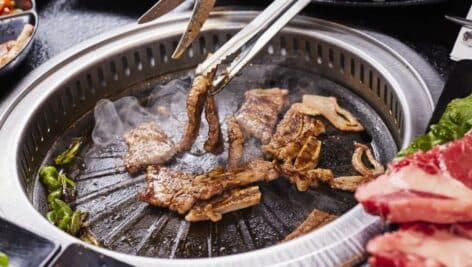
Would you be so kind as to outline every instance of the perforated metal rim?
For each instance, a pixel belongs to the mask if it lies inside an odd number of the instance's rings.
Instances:
[[[132,25],[125,28],[92,40],[68,51],[39,69],[22,84],[23,89],[18,98],[11,99],[11,105],[2,112],[0,136],[0,145],[5,148],[6,159],[0,163],[0,170],[9,178],[0,180],[0,185],[8,192],[0,197],[0,214],[18,222],[25,222],[24,226],[50,238],[58,240],[64,245],[78,240],[65,234],[51,225],[32,207],[23,191],[20,176],[29,177],[34,168],[28,163],[29,155],[34,154],[41,141],[51,142],[41,134],[41,129],[28,128],[40,116],[44,116],[36,109],[48,104],[47,99],[56,94],[55,88],[67,81],[74,84],[77,80],[70,80],[70,75],[85,67],[97,62],[114,54],[123,52],[123,47],[137,47],[157,39],[162,40],[169,37],[177,36],[184,27],[186,16],[180,16],[142,27]],[[165,260],[131,256],[96,248],[102,252],[126,261],[140,265],[199,265],[203,266],[216,265],[259,265],[301,263],[307,266],[338,264],[356,260],[351,255],[362,255],[364,242],[374,233],[380,231],[381,227],[378,220],[365,214],[360,207],[356,207],[335,222],[306,236],[284,244],[260,250],[233,256],[194,260]],[[410,141],[412,137],[424,130],[426,123],[423,118],[430,116],[433,104],[425,82],[403,58],[385,46],[368,36],[354,30],[324,21],[305,18],[297,18],[282,34],[299,34],[333,45],[358,56],[375,71],[381,73],[388,82],[388,88],[393,88],[404,113],[403,118],[399,121],[402,145]],[[238,29],[254,16],[254,12],[236,12],[230,13],[220,12],[213,15],[205,28],[205,33],[212,30],[226,32]],[[334,50],[322,50],[320,68],[326,76],[339,74],[334,67],[336,63]],[[357,83],[354,88],[366,87],[363,97],[376,94],[370,73],[365,70],[358,80],[353,79],[353,83],[364,77],[364,81],[369,81],[361,86]],[[195,66],[200,59],[187,55],[185,64],[178,68]],[[381,100],[387,95],[387,108],[392,103],[393,95],[386,93],[375,96]],[[28,144],[21,144],[25,135],[31,136],[36,130],[34,140]],[[114,75],[109,76],[97,74],[98,80],[114,81]],[[138,80],[144,78],[138,74],[129,76]],[[72,90],[70,95],[64,97],[76,98]],[[412,88],[417,88],[416,92],[408,92]],[[140,69],[139,62],[133,66]],[[107,74],[114,72],[108,63],[110,70]],[[147,64],[140,67],[146,71]],[[414,119],[412,113],[420,118]],[[11,205],[16,202],[17,208]],[[172,50],[172,44],[167,50]]]

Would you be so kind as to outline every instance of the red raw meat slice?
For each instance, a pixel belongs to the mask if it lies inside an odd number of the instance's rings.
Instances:
[[[409,165],[414,165],[419,167],[431,174],[435,174],[442,171],[448,173],[452,177],[460,181],[470,188],[472,188],[472,132],[470,132],[462,138],[453,142],[451,142],[441,146],[437,146],[427,152],[420,151],[397,162],[391,164],[390,169],[395,171]]]
[[[407,224],[402,226],[400,230],[392,233],[387,233],[371,240],[367,246],[367,251],[373,255],[369,259],[369,264],[373,267],[421,267],[425,266],[430,267],[468,267],[472,266],[472,239],[459,233],[457,229],[470,227],[470,225],[445,225],[419,224]]]
[[[418,152],[390,165],[388,173],[371,182],[362,186],[356,191],[356,199],[363,205],[367,212],[381,216],[392,222],[399,223],[421,221],[436,223],[472,222],[472,134],[470,133],[460,139],[442,146],[438,146],[427,152]]]

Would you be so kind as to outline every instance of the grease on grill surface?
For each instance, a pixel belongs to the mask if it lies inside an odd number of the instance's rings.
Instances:
[[[136,196],[144,187],[144,173],[131,175],[126,172],[122,159],[127,150],[126,144],[118,138],[126,131],[140,123],[156,119],[164,131],[177,143],[180,138],[186,117],[185,108],[185,97],[192,80],[185,72],[154,81],[155,87],[143,85],[139,90],[132,90],[147,109],[137,107],[135,99],[108,101],[104,113],[106,120],[97,119],[98,124],[92,134],[94,117],[92,112],[77,122],[57,141],[50,154],[61,149],[74,136],[93,136],[88,139],[78,158],[83,159],[67,169],[71,176],[77,180],[78,197],[75,203],[81,210],[90,212],[90,229],[101,241],[103,246],[121,252],[138,255],[171,258],[212,257],[240,253],[277,244],[302,223],[314,208],[339,216],[357,205],[351,193],[331,189],[327,184],[301,193],[285,179],[258,184],[262,195],[261,203],[247,209],[225,214],[220,222],[214,223],[208,221],[193,223],[186,222],[184,217],[164,209],[150,206],[137,200]],[[225,118],[235,113],[243,101],[244,91],[248,89],[277,87],[290,89],[289,97],[290,103],[300,102],[303,94],[331,95],[337,97],[340,105],[350,111],[367,128],[367,133],[344,133],[337,130],[326,120],[321,119],[326,126],[326,133],[320,137],[323,146],[318,167],[332,169],[335,176],[356,175],[351,163],[351,157],[354,150],[353,141],[370,144],[380,162],[386,163],[396,153],[396,146],[387,128],[375,111],[359,97],[341,86],[314,74],[272,65],[253,65],[247,67],[217,98],[218,107],[223,133],[227,133]],[[225,166],[227,153],[216,156],[210,153],[204,153],[203,147],[208,131],[207,123],[202,123],[199,136],[191,151],[175,158],[169,164],[173,169],[193,173],[204,173],[218,164]],[[245,142],[244,161],[260,156],[260,143],[252,138]],[[134,107],[132,113],[121,112],[126,105]],[[227,134],[223,135],[227,147]],[[95,145],[93,140],[103,145]]]

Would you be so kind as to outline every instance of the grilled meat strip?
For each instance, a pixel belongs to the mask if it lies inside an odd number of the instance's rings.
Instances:
[[[304,235],[320,227],[329,223],[337,218],[337,216],[328,213],[315,209],[308,215],[308,216],[304,222],[299,226],[291,233],[285,237],[285,239],[281,242],[289,241]]]
[[[376,177],[384,172],[385,170],[382,164],[376,160],[373,154],[371,149],[366,145],[354,141],[355,150],[353,154],[352,160],[352,164],[354,167],[361,175],[357,176],[347,176],[339,177],[335,178],[329,182],[332,188],[344,190],[349,191],[355,191],[359,186],[372,180]],[[365,154],[369,162],[374,168],[367,167],[362,160],[363,154]]]
[[[233,170],[225,171],[220,168],[203,175],[197,176],[193,182],[193,194],[199,199],[208,199],[229,189],[245,186],[260,181],[271,181],[278,178],[279,174],[276,169],[273,163],[262,159],[256,159],[249,162],[243,166]]]
[[[218,154],[222,153],[224,149],[223,145],[223,141],[219,119],[216,102],[215,98],[211,95],[207,95],[206,99],[205,108],[205,113],[206,119],[208,123],[209,129],[207,141],[205,142],[204,147],[205,151],[209,152],[213,154]]]
[[[145,177],[146,183],[145,191],[138,196],[140,200],[144,201],[154,206],[165,207],[178,212],[178,213],[183,214],[190,210],[196,201],[196,199],[192,194],[192,182],[195,176],[167,168],[155,166],[149,166]]]
[[[176,154],[176,147],[172,141],[164,132],[159,129],[155,123],[143,123],[138,127],[124,134],[124,139],[128,146],[128,151],[124,159],[125,166],[130,173],[133,173],[149,165],[160,164],[169,160]]]
[[[375,177],[384,173],[385,169],[383,165],[379,162],[377,160],[374,156],[372,150],[366,145],[356,142],[354,142],[355,149],[352,160],[352,163],[357,172],[364,176],[369,177]],[[373,167],[373,169],[369,168],[363,163],[362,158],[364,154],[365,154],[369,162]]]
[[[279,171],[288,178],[291,183],[295,184],[299,191],[305,191],[311,186],[313,187],[318,185],[319,181],[327,181],[333,177],[332,171],[323,169],[314,169],[317,165],[321,150],[322,142],[316,138],[325,132],[325,127],[322,122],[302,113],[298,111],[295,103],[286,113],[281,121],[277,126],[277,129],[269,144],[263,146],[263,151],[282,163],[278,165]]]
[[[397,267],[409,266],[426,267],[447,267],[472,266],[472,241],[471,236],[464,235],[460,232],[456,231],[457,225],[439,225],[419,223],[402,225],[400,229],[392,233],[386,233],[371,240],[367,245],[367,249],[372,255],[369,259],[370,266],[375,267],[382,267],[386,266]],[[467,227],[471,227],[470,223]]]
[[[190,210],[197,200],[207,200],[228,190],[249,185],[261,181],[270,181],[279,177],[278,173],[271,162],[265,161],[261,159],[256,159],[248,163],[244,166],[234,170],[226,171],[222,168],[217,168],[204,175],[196,176],[176,171],[163,167],[150,166],[147,170],[146,179],[146,190],[138,196],[141,200],[156,206],[168,208],[182,214]]]
[[[281,174],[283,174],[290,182],[296,186],[298,191],[302,192],[307,191],[309,187],[317,187],[320,181],[329,183],[334,177],[332,171],[328,169],[319,168],[301,171],[295,169],[293,165],[287,164],[283,164],[281,165],[277,165],[277,168]]]
[[[269,143],[275,125],[278,119],[278,114],[288,102],[288,90],[276,88],[270,89],[255,89],[245,92],[245,101],[235,116],[236,119],[243,129],[258,139],[264,144]]]
[[[368,182],[372,180],[372,178],[370,177],[363,176],[357,175],[359,176],[345,176],[337,177],[329,181],[330,186],[335,189],[338,189],[348,191],[355,192],[359,186]]]
[[[214,197],[209,200],[198,201],[185,217],[186,220],[192,222],[210,220],[216,222],[222,219],[222,214],[228,213],[234,211],[239,210],[256,205],[261,201],[261,193],[258,186],[253,186],[242,189],[234,189]]]
[[[196,139],[198,135],[200,127],[201,121],[201,117],[206,100],[207,94],[210,84],[211,79],[207,77],[203,76],[198,76],[194,79],[192,87],[188,96],[186,105],[187,109],[187,122],[185,127],[185,131],[182,137],[179,147],[179,151],[182,152],[190,150]]]
[[[271,139],[269,144],[263,146],[262,148],[264,152],[269,154],[279,160],[287,162],[292,162],[292,160],[296,158],[309,137],[314,136],[318,136],[325,132],[325,127],[322,122],[299,112],[293,105],[286,113],[278,125],[275,133]]]
[[[228,155],[228,169],[233,169],[239,167],[241,163],[243,157],[244,147],[244,135],[237,120],[232,115],[227,121],[229,146]]]
[[[296,170],[301,171],[307,170],[317,166],[321,151],[322,142],[315,137],[314,136],[310,136],[305,143],[299,152],[294,162],[294,166]]]
[[[462,138],[441,146],[437,146],[426,152],[419,151],[391,164],[387,173],[367,184],[363,185],[357,190],[355,197],[364,207],[366,211],[383,217],[389,221],[396,223],[400,223],[421,221],[442,224],[464,222],[472,222],[472,216],[472,132],[469,132]]]
[[[344,131],[353,131],[357,132],[364,131],[364,128],[358,120],[348,111],[340,107],[335,97],[326,97],[315,95],[303,95],[303,103],[299,104],[295,104],[299,110],[301,112],[308,115],[315,116],[321,115],[331,122],[337,129]]]

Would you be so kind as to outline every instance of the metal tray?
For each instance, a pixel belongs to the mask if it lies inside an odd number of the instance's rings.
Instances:
[[[58,258],[52,265],[55,267],[104,267],[108,266],[113,267],[130,267],[132,266],[102,254],[86,248],[83,246],[76,244],[72,244],[65,249]]]
[[[26,230],[4,219],[0,218],[0,251],[6,253],[9,258],[9,264],[13,267],[33,267],[40,266],[38,267],[46,266],[59,249],[59,245],[36,234]]]
[[[39,22],[37,13],[36,12],[36,4],[34,0],[17,0],[18,5],[21,6],[21,4],[28,1],[32,3],[32,8],[17,14],[12,14],[8,15],[0,16],[0,43],[16,39],[23,29],[23,26],[28,23],[34,26],[34,30],[29,41],[28,42],[14,59],[2,67],[0,67],[0,78],[7,75],[16,68],[24,61],[28,54],[31,50],[35,34],[36,34]]]

